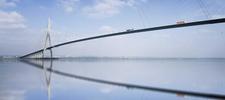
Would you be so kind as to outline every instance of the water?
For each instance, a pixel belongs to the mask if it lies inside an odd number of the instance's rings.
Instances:
[[[18,60],[0,60],[0,100],[46,100],[50,99],[55,100],[123,100],[127,99],[130,100],[148,100],[154,99],[179,100],[183,99],[198,100],[205,100],[206,98],[166,93],[128,88],[92,82],[69,77],[61,75],[48,71],[51,66],[54,71],[55,70],[65,73],[87,77],[122,83],[127,83],[147,86],[164,88],[208,93],[219,94],[225,95],[225,59],[96,59],[92,58],[90,59],[65,59],[52,61],[52,67],[51,65],[51,61],[38,61],[34,60],[26,62]],[[33,65],[44,65],[45,70]]]

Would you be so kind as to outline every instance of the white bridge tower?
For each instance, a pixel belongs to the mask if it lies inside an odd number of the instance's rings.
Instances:
[[[51,39],[50,35],[51,31],[51,20],[49,17],[48,22],[47,28],[46,35],[44,43],[44,46],[42,54],[42,58],[52,58],[53,55],[52,50],[53,49],[49,48],[50,53],[50,57],[46,57],[46,52],[49,46],[50,48],[51,46]]]

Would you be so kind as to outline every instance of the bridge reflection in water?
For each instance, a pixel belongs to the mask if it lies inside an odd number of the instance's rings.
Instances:
[[[174,94],[178,96],[190,96],[206,98],[215,99],[225,99],[225,95],[219,94],[205,93],[201,92],[187,91],[173,89],[156,87],[146,86],[134,84],[128,83],[117,82],[105,80],[95,78],[91,77],[87,77],[74,74],[72,74],[60,71],[61,70],[55,70],[53,67],[53,59],[47,59],[49,60],[43,59],[21,59],[20,61],[27,64],[37,68],[43,70],[44,76],[45,74],[46,86],[48,95],[48,99],[51,100],[51,79],[52,73],[58,75],[75,79],[77,79],[92,82],[98,83],[101,84],[106,84],[115,86],[124,87],[128,89],[137,89],[147,91],[152,91],[164,93]]]

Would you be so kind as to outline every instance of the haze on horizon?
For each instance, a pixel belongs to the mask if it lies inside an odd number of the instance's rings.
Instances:
[[[115,32],[124,31],[128,29],[137,29],[164,25],[175,24],[179,21],[189,22],[210,19],[225,17],[225,0],[190,0],[186,1],[182,0],[168,0],[163,2],[158,0],[87,0],[38,0],[0,0],[0,55],[18,55],[20,56],[43,48],[45,33],[47,26],[47,20],[50,15],[52,22],[52,31],[51,36],[53,45],[64,42],[76,39]],[[210,25],[184,28],[158,31],[141,33],[122,36],[111,37],[97,40],[93,40],[65,46],[59,48],[53,49],[54,56],[86,56],[109,57],[174,57],[197,58],[225,58],[225,31],[224,24],[218,24],[216,25]],[[203,5],[199,4],[203,1]]]

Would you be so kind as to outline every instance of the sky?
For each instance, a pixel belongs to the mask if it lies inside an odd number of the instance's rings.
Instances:
[[[163,1],[157,0],[0,0],[0,55],[17,55],[19,56],[44,48],[44,40],[46,33],[47,25],[47,21],[50,16],[52,24],[51,38],[52,45],[72,40],[108,33],[124,31],[128,29],[137,29],[164,25],[175,24],[179,21],[190,22],[225,17],[225,0],[167,0]],[[89,56],[112,57],[193,57],[202,58],[207,57],[225,58],[225,33],[224,24],[218,24],[216,25],[210,25],[184,28],[158,31],[114,37],[88,41],[80,43],[63,46],[59,48],[53,49],[54,56]]]

